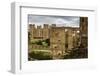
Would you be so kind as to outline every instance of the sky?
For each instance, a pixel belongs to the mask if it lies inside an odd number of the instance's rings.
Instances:
[[[56,24],[58,26],[65,26],[68,27],[66,26],[71,27],[79,27],[79,17],[77,16],[53,16],[39,15],[35,15],[29,14],[28,17],[28,23],[30,24],[34,24],[43,26],[43,24]]]

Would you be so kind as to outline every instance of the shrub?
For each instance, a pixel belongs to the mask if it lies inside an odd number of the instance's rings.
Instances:
[[[39,51],[31,51],[33,52],[29,53],[29,57],[35,60],[48,60],[52,59],[51,55],[49,54],[51,53]]]

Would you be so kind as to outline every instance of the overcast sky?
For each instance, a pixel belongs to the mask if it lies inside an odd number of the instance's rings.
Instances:
[[[43,25],[44,24],[57,24],[59,26],[64,26],[75,27],[79,27],[79,17],[77,16],[50,16],[36,15],[28,15],[28,20],[29,24]]]

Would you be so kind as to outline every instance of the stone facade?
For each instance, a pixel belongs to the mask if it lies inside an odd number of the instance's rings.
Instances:
[[[64,32],[66,33],[66,39],[65,37],[66,41],[65,40],[66,44],[66,49],[69,50],[73,50],[71,49],[75,48],[79,46],[79,41],[80,43],[79,38],[80,38],[79,35],[80,31],[79,33],[79,28],[73,27],[67,27],[64,29],[68,31]]]
[[[44,24],[44,28],[42,29],[43,39],[47,39],[51,37],[49,37],[50,35],[49,36],[50,32],[49,25],[48,24]]]
[[[68,29],[68,50],[71,50],[73,47],[73,31],[70,29]]]
[[[80,17],[80,33],[81,45],[83,48],[88,46],[88,17]]]
[[[65,29],[60,27],[52,27],[50,30],[50,48],[52,52],[53,58],[54,59],[61,58],[65,52]]]
[[[78,40],[79,38],[79,33],[81,33],[77,31],[81,31],[79,29],[79,27],[74,28],[76,27],[57,27],[56,24],[52,24],[51,26],[47,24],[45,24],[44,23],[43,28],[40,26],[35,27],[35,26],[34,24],[30,24],[29,26],[30,40],[31,41],[42,40],[49,39],[50,41],[50,46],[48,48],[42,47],[39,45],[32,45],[31,47],[36,49],[40,48],[41,49],[47,49],[51,50],[53,60],[54,59],[58,59],[62,58],[65,53],[66,52],[70,50],[72,50],[72,48],[74,48],[78,47],[79,44],[78,44],[80,40]]]
[[[36,27],[35,28],[35,24],[29,24],[29,29],[30,37],[30,41],[31,41],[35,40],[33,41],[40,40],[48,39],[49,37],[49,28],[48,24],[44,24],[44,27],[42,29],[41,25]]]
[[[34,36],[36,35],[35,31],[36,32],[35,24],[30,24],[28,29],[29,33],[29,35],[28,35],[30,39],[30,41],[34,40]]]

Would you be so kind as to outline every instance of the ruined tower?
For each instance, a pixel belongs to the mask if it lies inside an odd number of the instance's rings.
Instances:
[[[88,46],[88,17],[80,17],[80,35],[81,43],[81,47],[85,48],[86,47]]]
[[[29,29],[28,27],[29,31],[29,36],[31,43],[34,38],[36,29],[35,27],[35,24],[29,24]]]
[[[63,55],[65,51],[65,29],[61,27],[52,27],[50,30],[50,48],[52,52],[53,59],[57,59],[62,58]]]
[[[43,29],[43,39],[48,39],[49,37],[50,32],[49,27],[49,25],[48,24],[44,24]]]

